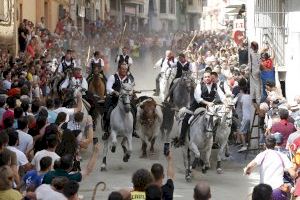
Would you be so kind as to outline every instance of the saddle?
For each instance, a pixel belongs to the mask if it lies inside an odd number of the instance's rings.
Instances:
[[[206,110],[206,109],[201,107],[195,110],[193,115],[189,118],[188,124],[191,125],[201,116],[205,114]]]

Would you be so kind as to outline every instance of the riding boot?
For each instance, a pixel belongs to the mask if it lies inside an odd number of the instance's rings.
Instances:
[[[109,107],[108,111],[103,114],[104,128],[103,126],[104,130],[104,133],[102,137],[102,140],[107,140],[109,138],[110,134],[109,130],[110,122],[110,114],[112,110],[112,109],[113,108]]]
[[[155,96],[159,96],[160,90],[159,83],[161,75],[162,74],[158,74],[157,78],[156,79],[156,89],[154,94],[152,95]]]
[[[133,129],[132,136],[137,138],[141,138],[137,135],[136,130],[136,114],[137,110],[135,106],[132,104],[131,106],[131,110],[133,117]]]
[[[179,139],[178,146],[182,146],[184,145],[187,132],[189,125],[188,123],[189,119],[191,116],[190,114],[186,114],[182,122],[182,125]]]
[[[104,116],[104,121],[103,119],[104,125],[103,126],[104,130],[103,137],[102,135],[102,140],[107,140],[108,139],[110,135],[109,130],[109,123],[110,123],[108,119],[106,118],[105,117],[107,116]]]

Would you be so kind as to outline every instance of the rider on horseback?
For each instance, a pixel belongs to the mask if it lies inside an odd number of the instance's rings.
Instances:
[[[70,88],[71,89],[75,90],[80,90],[80,92],[84,92],[88,90],[88,85],[86,80],[82,75],[82,71],[80,67],[77,67],[73,68],[73,73],[71,77],[65,79],[61,85],[60,89],[62,90]]]
[[[71,73],[76,66],[75,60],[72,57],[73,50],[67,50],[65,55],[61,58],[61,60],[60,64],[56,70],[57,85],[55,86],[54,86],[56,91],[56,88],[58,93],[61,86],[62,82],[64,82],[69,73]]]
[[[165,102],[167,98],[170,97],[170,102],[174,101],[173,100],[172,96],[172,92],[176,84],[181,77],[184,73],[187,74],[192,74],[192,67],[191,63],[187,61],[185,55],[182,53],[180,53],[178,59],[178,60],[175,66],[177,70],[176,73],[176,75],[170,86],[169,92],[168,93],[166,97],[165,98]]]
[[[92,80],[95,75],[100,75],[102,79],[106,82],[106,78],[103,71],[104,66],[104,62],[103,59],[100,58],[100,54],[99,51],[95,51],[94,54],[93,58],[90,61],[90,63],[87,70],[89,74],[89,76],[87,78],[88,83]],[[96,70],[97,72],[94,71]]]
[[[167,50],[165,54],[165,57],[160,59],[155,65],[154,68],[156,68],[160,66],[161,70],[156,79],[156,89],[154,94],[152,95],[157,96],[158,96],[160,92],[159,83],[161,77],[163,73],[165,73],[168,68],[171,67],[171,68],[176,66],[176,61],[174,61],[174,56],[172,51],[171,50]]]
[[[125,62],[127,64],[128,68],[128,73],[127,71],[128,78],[132,80],[132,82],[134,82],[134,78],[130,71],[130,67],[132,66],[133,62],[132,58],[128,55],[128,49],[127,47],[123,47],[122,49],[122,53],[117,56],[115,61],[118,65],[118,66]]]
[[[62,57],[61,62],[58,68],[58,73],[62,75],[63,76],[67,73],[65,72],[72,71],[76,66],[75,60],[72,57],[72,52],[74,51],[70,50],[67,50],[66,55]]]
[[[220,90],[215,83],[212,82],[211,78],[211,74],[208,70],[204,73],[203,82],[198,83],[195,89],[194,96],[194,100],[192,104],[189,109],[189,110],[194,111],[198,108],[201,107],[211,107],[215,104],[221,103],[221,99],[219,95],[221,93]],[[189,127],[189,123],[188,123],[191,116],[192,115],[187,113],[184,118],[182,122],[182,125],[179,139],[178,146],[183,146],[185,142],[187,131]]]
[[[184,53],[180,53],[178,59],[176,67],[177,69],[176,75],[174,80],[181,77],[183,73],[183,71],[188,72],[192,72],[192,66],[190,62],[188,62],[186,58]]]

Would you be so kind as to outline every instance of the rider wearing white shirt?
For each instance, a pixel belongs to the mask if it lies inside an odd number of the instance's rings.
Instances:
[[[62,57],[61,62],[58,68],[58,72],[62,74],[65,74],[66,70],[72,70],[75,66],[76,68],[76,63],[72,57],[72,50],[67,50],[66,55]]]
[[[177,64],[177,60],[175,59],[174,58],[173,52],[171,50],[167,50],[165,54],[166,55],[165,57],[160,59],[155,63],[154,68],[156,68],[160,67],[160,72],[157,77],[156,80],[156,93],[155,91],[154,96],[158,96],[160,92],[159,83],[160,79],[162,74],[166,72],[168,68],[175,68]]]
[[[74,68],[73,72],[73,76],[71,78],[67,78],[65,79],[60,87],[61,90],[66,89],[70,87],[74,89],[76,89],[80,88],[84,91],[87,91],[88,89],[88,84],[86,80],[82,75],[81,70],[81,68]]]
[[[108,139],[109,135],[108,128],[109,130],[110,118],[110,114],[113,109],[117,104],[119,96],[119,92],[121,91],[122,85],[124,83],[133,83],[133,82],[128,75],[128,65],[124,62],[118,66],[118,71],[114,74],[109,77],[106,84],[106,90],[109,95],[107,97],[105,104],[105,109],[103,118],[104,120],[104,132],[105,132],[102,138],[104,140]]]
[[[230,88],[226,81],[220,81],[217,73],[216,72],[212,72],[211,74],[212,82],[216,83],[217,84],[218,92],[220,98],[223,103],[224,101],[225,100],[227,95],[232,95],[231,89]]]
[[[100,74],[102,74],[104,80],[106,80],[103,70],[104,66],[104,62],[102,58],[100,58],[100,52],[98,51],[97,50],[94,54],[93,59],[92,57],[89,63],[89,65],[87,69],[87,75],[88,73],[87,81],[90,82],[95,74],[94,70],[98,67],[100,72]]]
[[[203,82],[198,83],[195,89],[194,96],[194,101],[189,109],[189,110],[194,111],[198,108],[200,107],[213,106],[216,102],[216,104],[221,102],[219,97],[220,89],[218,89],[216,84],[212,82],[211,78],[211,74],[208,70],[204,73]],[[180,146],[184,145],[186,135],[188,127],[188,122],[191,116],[191,114],[186,114],[182,122],[182,124],[180,136],[178,146]]]

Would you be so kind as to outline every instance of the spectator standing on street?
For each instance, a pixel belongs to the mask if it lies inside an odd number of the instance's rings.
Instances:
[[[133,191],[131,191],[131,200],[145,200],[146,198],[145,190],[147,186],[153,182],[153,179],[151,174],[148,170],[144,169],[139,169],[134,173],[132,177]]]
[[[272,188],[274,190],[280,188],[282,188],[284,185],[283,179],[284,171],[288,171],[291,176],[295,177],[296,173],[291,162],[286,155],[280,152],[274,150],[275,144],[276,146],[276,140],[273,136],[269,135],[266,138],[266,150],[258,154],[244,169],[245,174],[250,175],[253,170],[256,166],[260,166],[260,183],[262,183],[269,184]]]
[[[5,166],[0,167],[0,199],[3,200],[18,200],[22,199],[22,195],[16,190],[12,189],[14,177],[13,172],[9,166],[5,165]]]
[[[260,183],[260,184],[254,187],[252,194],[252,200],[272,200],[272,188],[271,186],[266,184]]]
[[[167,167],[167,181],[164,185],[163,183],[164,177],[165,179],[164,169],[162,165],[158,163],[153,164],[151,168],[151,172],[153,176],[154,180],[154,183],[160,187],[161,187],[162,193],[162,199],[165,200],[171,200],[173,199],[174,185],[173,181],[175,176],[174,168],[173,163],[173,158],[172,151],[170,151],[168,156],[166,157],[167,159],[168,164]]]
[[[209,184],[205,181],[201,181],[195,186],[194,191],[194,196],[193,194],[194,200],[210,200],[211,198],[211,193]]]

